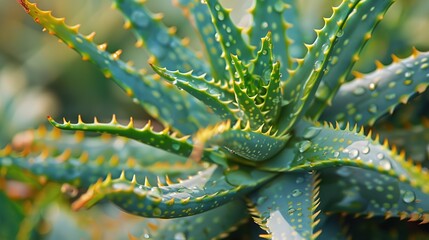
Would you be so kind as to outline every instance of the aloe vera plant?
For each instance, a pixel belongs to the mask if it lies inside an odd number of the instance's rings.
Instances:
[[[182,7],[200,36],[205,50],[202,59],[174,34],[174,28],[165,27],[160,18],[145,7],[144,1],[130,0],[113,0],[114,6],[125,16],[125,26],[135,32],[138,47],[145,47],[151,55],[149,63],[156,74],[142,73],[120,59],[121,51],[109,52],[106,44],[95,44],[94,34],[84,35],[79,32],[79,26],[67,26],[63,18],[57,18],[26,0],[19,0],[25,11],[49,33],[55,35],[85,59],[93,62],[106,76],[114,81],[137,103],[163,126],[163,130],[155,130],[151,122],[137,128],[132,118],[127,124],[121,124],[114,115],[110,122],[83,122],[80,115],[75,123],[65,120],[59,123],[49,116],[49,122],[57,128],[77,131],[75,135],[61,134],[56,130],[48,132],[43,128],[33,131],[31,141],[22,152],[7,146],[0,151],[0,164],[4,170],[26,170],[47,180],[68,184],[87,191],[72,204],[73,209],[89,208],[103,199],[108,199],[126,212],[144,217],[170,220],[146,224],[142,238],[165,239],[213,239],[225,237],[250,218],[261,228],[245,233],[253,238],[280,239],[343,239],[360,233],[346,216],[394,218],[429,223],[429,176],[426,170],[408,158],[405,152],[390,144],[385,136],[397,139],[404,137],[404,131],[390,131],[380,138],[373,126],[380,119],[425,90],[429,83],[429,53],[414,50],[409,58],[401,59],[394,57],[390,66],[377,63],[376,71],[366,74],[356,73],[354,78],[349,77],[363,47],[394,0],[344,0],[332,10],[332,15],[324,20],[324,26],[316,31],[315,41],[305,45],[296,4],[293,0],[256,0],[250,12],[253,17],[250,29],[244,31],[232,22],[229,11],[216,0],[180,0],[176,3]],[[423,123],[415,130],[425,136],[412,141],[424,147],[413,149],[413,155],[424,155],[422,162],[427,161],[427,124]],[[393,237],[373,225],[369,234],[386,238]],[[103,133],[97,137],[85,136],[81,131]],[[342,231],[349,224],[350,232]]]

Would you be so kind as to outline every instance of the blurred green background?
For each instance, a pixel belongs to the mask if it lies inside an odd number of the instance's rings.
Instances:
[[[58,119],[65,117],[74,121],[79,113],[88,122],[95,116],[106,121],[115,113],[119,119],[127,119],[132,115],[137,121],[149,117],[121,91],[111,80],[107,80],[91,63],[82,61],[79,55],[58,41],[57,38],[41,31],[41,27],[33,21],[15,0],[0,0],[0,148],[10,141],[15,133],[47,123],[46,116],[50,115]],[[405,58],[411,53],[411,46],[415,46],[422,51],[429,51],[429,0],[397,0],[375,32],[374,37],[365,48],[361,61],[355,68],[366,73],[375,68],[374,60],[381,60],[385,65],[391,62],[391,52]],[[80,33],[88,34],[96,30],[95,43],[108,42],[108,50],[112,52],[123,48],[122,60],[132,60],[137,68],[148,68],[146,51],[134,47],[135,39],[132,33],[122,28],[123,20],[119,12],[111,9],[111,1],[65,0],[36,0],[41,9],[52,9],[55,16],[66,17],[68,25],[82,24]],[[29,211],[32,218],[23,224],[29,229],[40,223],[40,214],[48,212],[52,223],[69,225],[71,230],[83,228],[85,224],[102,228],[90,233],[79,233],[75,231],[72,238],[64,238],[61,228],[50,227],[50,239],[89,239],[95,236],[106,238],[102,224],[113,226],[118,223],[114,219],[119,218],[128,223],[134,223],[141,219],[122,215],[115,209],[108,208],[91,210],[90,214],[98,216],[103,212],[104,219],[95,224],[86,216],[88,212],[71,214],[80,221],[74,221],[70,214],[66,202],[49,205],[51,200],[59,195],[57,191],[43,189],[53,196],[39,199],[39,209]],[[179,8],[174,8],[169,0],[147,0],[149,8],[156,12],[164,12],[166,26],[176,25],[178,36],[187,36],[191,38],[191,48],[200,49],[199,40],[194,37],[195,33]],[[340,2],[329,0],[299,0],[299,6],[302,18],[301,25],[305,30],[307,42],[311,42],[315,35],[313,28],[322,26],[321,16],[329,16],[332,2]],[[7,200],[0,190],[0,204],[5,207],[0,208],[0,225],[9,226],[11,233],[0,234],[0,239],[8,239],[9,235],[16,232],[25,212],[22,205]],[[246,8],[251,5],[251,1],[235,0],[223,0],[224,5],[235,8],[233,12],[236,23],[244,27],[249,26],[252,18],[246,13]],[[427,91],[421,98],[428,103],[429,97]],[[139,224],[128,224],[130,228],[138,228]],[[4,220],[4,215],[16,217]],[[121,235],[126,236],[126,228]],[[427,110],[419,109],[427,114]],[[116,239],[114,234],[110,239]],[[43,223],[39,228],[43,230]]]

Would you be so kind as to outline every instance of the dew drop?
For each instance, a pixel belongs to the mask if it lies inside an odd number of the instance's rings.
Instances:
[[[143,235],[143,239],[151,239],[151,238],[150,234],[146,233]]]
[[[265,51],[264,49],[262,52],[263,55],[266,55],[267,53],[266,49]]]
[[[298,189],[294,189],[292,192],[292,196],[295,197],[297,197],[301,195],[303,193]]]
[[[200,2],[203,4],[207,4],[206,0],[201,0]]]
[[[342,37],[344,35],[344,31],[341,29],[340,28],[336,34],[337,37]]]
[[[281,1],[276,1],[276,3],[274,5],[274,10],[280,13],[283,12],[284,8],[284,3]]]
[[[368,154],[370,152],[370,148],[367,146],[366,146],[362,149],[362,153],[364,154]]]
[[[263,23],[262,21],[261,27],[262,29],[266,29],[268,27],[268,23],[264,21]]]
[[[222,21],[226,18],[225,17],[223,12],[219,12],[218,14],[218,18],[221,22]]]
[[[336,151],[335,153],[334,151],[334,157],[339,157],[340,153],[341,152]]]
[[[299,143],[299,152],[303,153],[304,152],[308,150],[311,146],[312,143],[310,141],[306,140]]]
[[[353,94],[359,96],[365,93],[365,89],[362,87],[357,87],[353,92]]]
[[[385,159],[383,161],[382,159],[379,163],[380,166],[385,170],[389,170],[391,169],[391,165],[389,161]]]
[[[180,232],[176,233],[174,236],[174,240],[186,240],[186,237],[184,233]]]
[[[323,53],[327,53],[329,49],[329,45],[330,44],[326,43],[322,45],[322,49]]]
[[[376,155],[379,160],[382,160],[384,157],[385,156],[381,153],[379,153]]]
[[[353,149],[349,151],[349,157],[353,159],[357,157],[358,157],[359,153],[359,151],[357,149]]]
[[[178,150],[180,149],[180,144],[174,144],[173,143],[172,148],[177,151]]]
[[[369,85],[369,89],[372,91],[375,90],[377,85],[374,83],[370,83]]]
[[[319,134],[321,131],[321,129],[319,128],[314,127],[310,127],[306,129],[303,135],[303,138],[308,139],[312,138]]]
[[[136,11],[132,13],[131,18],[134,23],[138,26],[144,28],[148,26],[150,22],[149,18],[143,13],[139,11]]]
[[[405,73],[405,77],[409,78],[410,77],[415,73],[412,71],[408,71],[406,72]]]
[[[290,207],[288,210],[288,214],[291,215],[296,211],[294,208]]]
[[[403,194],[402,198],[403,202],[407,203],[411,203],[415,201],[416,199],[415,193],[412,191],[407,191]]]
[[[314,70],[316,71],[320,71],[322,67],[322,62],[320,61],[316,61],[314,64]]]

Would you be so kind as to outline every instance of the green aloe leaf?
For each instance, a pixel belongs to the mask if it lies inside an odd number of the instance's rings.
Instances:
[[[127,21],[131,26],[136,34],[139,42],[141,41],[145,48],[150,51],[155,60],[154,64],[161,65],[170,69],[177,69],[183,72],[186,72],[192,70],[198,75],[209,73],[209,69],[204,62],[197,58],[193,51],[183,45],[179,39],[173,35],[173,32],[162,24],[160,17],[156,16],[146,9],[143,2],[132,0],[115,0],[115,5],[124,15]]]
[[[186,91],[204,103],[214,111],[221,119],[225,120],[229,119],[236,120],[238,116],[236,116],[238,109],[235,105],[235,101],[234,94],[228,86],[219,81],[213,79],[209,81],[205,79],[205,75],[197,76],[193,75],[192,72],[184,73],[177,71],[172,71],[155,66],[151,67],[161,76],[165,79],[171,82],[179,88]]]
[[[402,219],[409,219],[413,221],[421,220],[425,222],[429,222],[429,200],[426,194],[406,183],[402,182],[397,179],[366,170],[353,167],[342,167],[337,169],[329,169],[321,171],[321,178],[322,180],[320,185],[321,191],[320,195],[323,208],[331,212],[344,212],[358,216],[365,216],[372,217],[381,216],[387,218],[394,217],[398,217]],[[330,194],[333,191],[339,194]]]
[[[246,63],[249,63],[252,58],[253,60],[253,51],[249,45],[245,41],[242,36],[241,31],[231,20],[229,11],[225,9],[221,5],[218,0],[207,0],[206,2],[209,9],[212,17],[212,21],[217,33],[217,38],[222,48],[222,57],[225,59],[227,68],[230,73],[230,79],[234,79],[234,68],[232,63],[231,54],[238,56],[240,59]]]
[[[316,30],[317,38],[311,45],[307,45],[308,52],[303,60],[299,64],[296,70],[284,84],[283,97],[285,101],[279,124],[279,128],[282,133],[289,131],[296,121],[301,118],[314,98],[314,94],[324,73],[324,70],[329,61],[329,57],[334,49],[334,44],[339,35],[338,33],[343,31],[344,24],[349,16],[357,6],[360,1],[350,0],[345,0],[337,7],[333,9],[333,13],[331,17],[324,20],[325,24],[322,29]]]
[[[250,195],[250,210],[255,220],[267,234],[260,237],[272,239],[315,239],[322,232],[314,230],[319,221],[317,217],[320,212],[317,208],[319,204],[317,183],[315,183],[315,178],[314,174],[308,173],[290,173],[283,174],[264,186],[261,190]]]
[[[197,215],[174,219],[167,221],[165,225],[158,230],[154,236],[157,239],[163,240],[178,239],[187,239],[191,240],[206,239],[218,239],[226,237],[231,232],[235,230],[240,225],[247,221],[249,217],[245,203],[240,200],[236,200],[219,207]]]
[[[392,113],[396,107],[402,103],[406,103],[416,94],[424,92],[429,84],[429,52],[420,53],[415,50],[411,57],[401,60],[395,57],[393,63],[384,67],[380,66],[377,70],[367,75],[364,75],[350,82],[343,85],[333,101],[332,105],[322,114],[321,119],[329,121],[337,121],[341,123],[346,123],[364,125],[371,125],[382,116],[388,113]]]
[[[381,138],[389,139],[390,143],[398,147],[398,149],[402,149],[406,151],[407,154],[414,162],[422,164],[426,167],[429,162],[429,151],[428,147],[429,141],[429,122],[426,118],[422,123],[408,128],[395,128],[395,131],[387,130],[378,130],[377,132],[380,134]]]
[[[113,134],[129,138],[172,153],[182,156],[188,156],[192,153],[193,145],[187,140],[190,136],[177,137],[177,133],[171,133],[168,128],[158,132],[154,131],[151,123],[149,121],[143,128],[138,128],[134,127],[134,122],[132,118],[127,125],[122,125],[117,122],[115,115],[114,114],[112,120],[108,123],[99,123],[95,118],[93,123],[84,123],[79,116],[77,124],[73,124],[68,121],[64,120],[64,123],[60,124],[51,118],[48,119],[52,125],[58,128],[66,130],[81,130]]]
[[[242,127],[242,122],[238,121],[235,125],[231,126],[231,122],[224,122],[199,131],[196,136],[196,141],[210,145],[218,146],[224,149],[231,154],[230,157],[234,160],[241,162],[241,163],[253,165],[255,162],[259,162],[270,158],[279,152],[284,146],[290,137],[289,135],[278,136],[270,133],[271,129],[263,131],[264,126],[261,126],[258,130],[253,130],[248,122],[245,127]]]
[[[194,132],[199,128],[205,125],[215,122],[216,118],[201,104],[191,97],[184,94],[176,89],[170,87],[163,82],[155,79],[157,77],[144,76],[128,65],[119,59],[120,51],[112,54],[105,51],[106,44],[96,45],[93,41],[93,35],[84,36],[78,32],[78,27],[71,27],[66,25],[64,18],[57,18],[53,17],[50,11],[43,11],[37,8],[35,4],[24,1],[22,3],[27,12],[40,24],[47,29],[49,33],[54,34],[69,46],[78,52],[84,60],[89,60],[95,63],[107,77],[112,77],[115,82],[131,97],[140,103],[148,113],[168,126],[174,126],[176,130],[186,134]],[[189,114],[191,112],[196,114]]]
[[[398,153],[396,147],[390,148],[388,142],[380,143],[378,137],[374,141],[371,137],[371,134],[365,135],[363,129],[358,130],[356,126],[353,130],[347,127],[343,130],[338,127],[325,125],[324,127],[307,125],[304,123],[298,126],[295,130],[296,134],[288,143],[283,151],[267,162],[262,164],[258,168],[274,171],[296,171],[320,169],[342,166],[352,166],[373,171],[385,176],[394,178],[403,183],[409,184],[417,190],[425,193],[429,192],[429,187],[424,183],[429,180],[429,175],[426,171],[422,171],[421,166],[414,166],[412,162],[406,160],[404,152]]]
[[[267,33],[271,33],[273,40],[273,47],[275,60],[279,61],[282,67],[280,71],[283,80],[288,79],[289,75],[288,69],[292,69],[292,58],[301,55],[296,52],[302,52],[304,46],[298,24],[297,13],[297,9],[293,1],[273,0],[265,1],[257,0],[250,11],[253,17],[252,27],[249,29],[248,33],[250,37],[250,43],[254,46],[258,46],[261,38],[263,38]]]
[[[326,71],[317,90],[315,101],[312,105],[307,115],[316,118],[321,114],[326,107],[332,104],[332,100],[336,94],[341,85],[346,82],[346,79],[355,63],[358,61],[360,53],[366,43],[371,37],[373,31],[377,25],[383,18],[385,13],[393,2],[392,0],[370,1],[362,1],[356,6],[357,11],[352,12],[344,25],[344,30],[338,32],[338,40],[334,47],[332,55],[330,56]]]
[[[152,187],[147,181],[143,185],[138,183],[135,178],[129,180],[123,175],[119,178],[113,180],[109,177],[91,186],[87,192],[79,200],[74,203],[74,208],[89,207],[104,198],[108,198],[125,211],[133,214],[147,217],[172,218],[194,215],[222,205],[237,199],[241,195],[253,189],[258,185],[268,180],[273,177],[273,173],[260,172],[256,170],[242,169],[231,170],[225,174],[222,167],[213,166],[185,180],[181,180],[177,183],[158,184]]]
[[[201,40],[204,44],[205,48],[205,52],[210,64],[213,77],[215,79],[222,82],[222,84],[228,83],[230,78],[228,71],[226,69],[226,65],[225,61],[221,56],[223,52],[222,48],[219,42],[215,40],[216,38],[216,30],[213,24],[211,19],[209,10],[207,7],[207,5],[202,3],[201,0],[178,0],[179,4],[183,7],[188,16],[194,24],[196,28]]]

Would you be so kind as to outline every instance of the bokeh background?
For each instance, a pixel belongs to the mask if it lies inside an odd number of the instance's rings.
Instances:
[[[79,113],[86,120],[90,120],[95,116],[102,120],[108,120],[114,113],[120,118],[128,119],[131,115],[136,119],[145,120],[148,116],[135,104],[110,80],[106,80],[102,74],[89,62],[83,62],[78,54],[68,48],[54,37],[41,31],[41,27],[32,20],[15,0],[0,0],[0,148],[10,142],[14,134],[46,123],[46,116],[50,115],[58,119],[65,117],[74,121]],[[361,58],[368,61],[361,61],[355,68],[360,71],[369,72],[375,68],[374,60],[379,60],[385,64],[391,63],[390,54],[394,53],[401,57],[409,56],[412,45],[423,51],[429,51],[429,2],[425,0],[397,0],[375,32],[373,39],[366,47]],[[107,42],[109,51],[123,49],[122,59],[133,61],[138,68],[148,68],[145,50],[134,48],[135,39],[132,33],[123,28],[123,20],[119,12],[111,8],[111,1],[105,0],[96,1],[80,0],[36,0],[40,8],[53,10],[55,16],[65,16],[69,25],[81,24],[81,33],[88,34],[96,30],[95,42],[100,43]],[[138,231],[138,219],[120,214],[117,210],[110,208],[90,210],[96,217],[103,213],[104,219],[97,223],[91,220],[87,213],[70,214],[66,202],[44,207],[49,216],[46,225],[37,226],[45,239],[75,239],[106,238],[104,224],[112,231],[116,230],[122,233],[115,219],[122,218],[124,222],[131,223],[124,231]],[[147,3],[154,12],[164,12],[164,22],[169,26],[177,25],[178,35],[191,37],[191,46],[198,51],[199,43],[192,28],[184,17],[181,9],[172,6],[171,2],[166,0],[148,0]],[[299,0],[299,7],[302,18],[301,25],[305,30],[307,42],[311,42],[315,35],[312,29],[322,26],[321,16],[329,16],[331,3],[340,1],[324,0],[317,1]],[[0,211],[0,225],[9,225],[12,233],[0,233],[0,239],[7,239],[20,228],[21,239],[41,237],[29,237],[25,233],[31,232],[34,226],[40,223],[41,216],[37,217],[41,213],[36,211],[32,219],[22,223],[22,216],[6,220],[1,217],[4,212]],[[244,27],[249,26],[251,19],[246,10],[253,2],[241,0],[230,1],[224,0],[225,6],[234,8],[233,14],[235,22]],[[85,224],[91,226],[98,226],[99,230],[78,232],[73,229],[84,229]],[[67,232],[61,228],[61,223],[71,226]],[[7,204],[3,193],[0,197],[0,203]],[[420,98],[427,102],[429,98],[427,92]],[[117,239],[115,235],[109,234],[110,239]],[[424,114],[428,114],[426,109],[419,109]],[[27,229],[22,230],[23,224]]]

